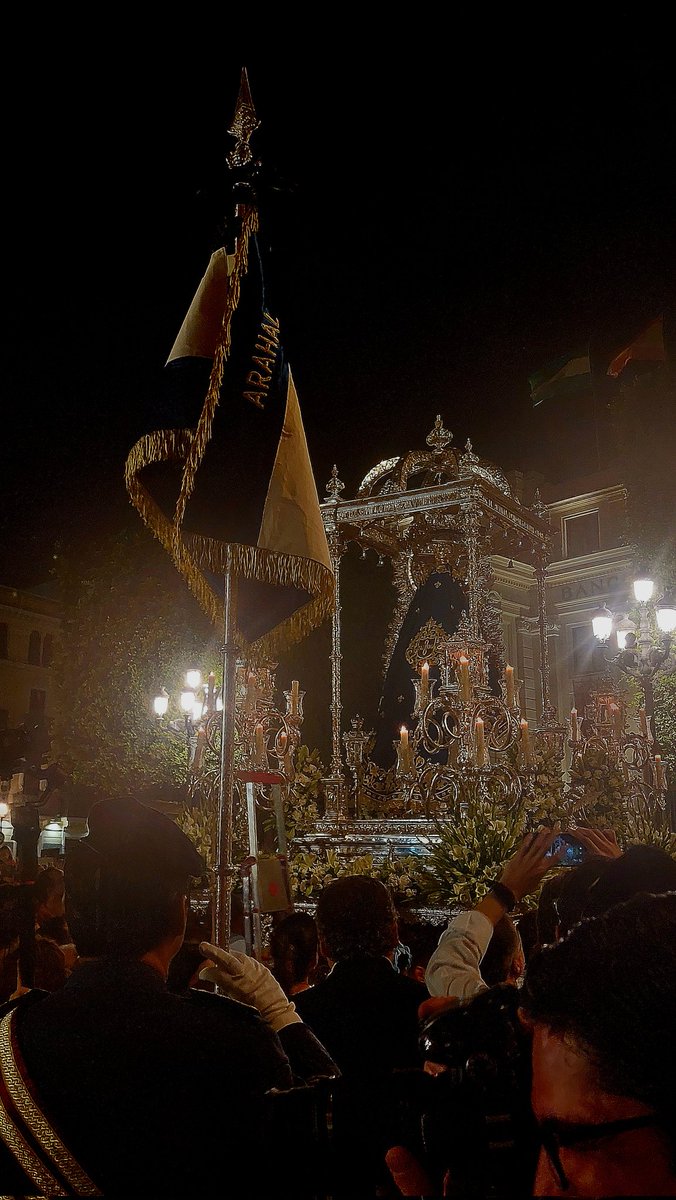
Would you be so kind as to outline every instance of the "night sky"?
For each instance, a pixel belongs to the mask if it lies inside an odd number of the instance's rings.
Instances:
[[[4,405],[1,457],[0,582],[28,587],[47,578],[55,542],[89,538],[135,516],[122,483],[125,455],[139,435],[156,427],[161,369],[217,237],[218,195],[241,67],[246,64],[261,126],[252,145],[285,184],[276,207],[274,245],[282,334],[297,385],[320,496],[335,461],[349,496],[379,459],[423,446],[438,411],[456,438],[505,467],[536,467],[551,477],[581,474],[589,465],[590,427],[581,425],[572,462],[557,456],[548,412],[530,408],[528,374],[569,349],[589,345],[603,395],[605,366],[615,352],[673,300],[676,259],[676,91],[666,37],[585,36],[494,26],[490,46],[466,28],[445,45],[437,27],[391,28],[368,44],[343,30],[307,52],[294,32],[272,54],[185,17],[160,38],[120,28],[79,41],[57,22],[17,52],[25,90],[13,93],[5,135]]]

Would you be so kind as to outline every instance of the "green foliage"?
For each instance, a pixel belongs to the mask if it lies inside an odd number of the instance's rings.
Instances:
[[[572,809],[579,824],[601,829],[611,827],[621,839],[631,788],[620,766],[609,758],[602,746],[592,742],[587,744],[571,765],[569,793]]]
[[[183,736],[169,734],[152,713],[152,699],[163,685],[170,692],[179,687],[186,667],[197,662],[203,670],[215,664],[212,631],[163,551],[143,529],[134,532],[122,531],[104,542],[90,545],[82,558],[60,559],[57,575],[61,586],[64,610],[61,645],[55,662],[56,706],[52,749],[72,777],[73,784],[96,796],[128,790],[141,797],[172,797],[186,780],[187,748]],[[170,711],[166,719],[180,715]]]
[[[673,789],[676,779],[676,674],[658,677],[654,687],[655,721],[655,729],[662,755],[667,767],[668,778]]]
[[[291,856],[289,863],[289,873],[295,900],[305,902],[315,902],[323,888],[336,879],[344,876],[363,875],[379,879],[389,888],[396,903],[414,900],[421,894],[424,869],[420,858],[416,856],[397,856],[392,853],[383,861],[376,862],[371,853],[359,855],[348,861],[343,861],[335,850],[329,849],[318,854],[312,851],[303,851]]]
[[[427,859],[423,885],[425,897],[432,904],[473,907],[490,889],[490,883],[498,877],[505,863],[518,848],[526,829],[526,812],[522,803],[507,809],[495,801],[476,800],[471,808],[461,805],[447,820],[435,822],[440,841],[433,846]]]
[[[311,750],[305,745],[299,745],[295,757],[295,776],[288,790],[285,805],[285,822],[287,838],[291,840],[304,835],[319,818],[320,814],[318,806],[322,788],[322,778],[325,772],[318,750]]]

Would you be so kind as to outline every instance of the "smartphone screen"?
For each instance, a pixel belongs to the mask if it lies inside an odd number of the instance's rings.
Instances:
[[[571,835],[562,835],[557,837],[545,856],[552,857],[557,854],[563,848],[565,848],[565,852],[559,860],[559,865],[564,866],[576,866],[585,860],[585,849],[583,845],[573,839]]]

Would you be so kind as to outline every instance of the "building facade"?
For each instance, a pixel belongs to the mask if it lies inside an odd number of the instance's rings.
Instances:
[[[24,723],[47,725],[50,717],[50,693],[52,689],[52,666],[60,629],[60,608],[58,602],[46,594],[48,589],[21,590],[0,584],[0,730],[15,728]]]

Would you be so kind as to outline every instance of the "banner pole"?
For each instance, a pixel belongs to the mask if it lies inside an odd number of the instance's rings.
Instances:
[[[224,582],[224,611],[222,656],[223,690],[219,790],[217,821],[216,893],[213,925],[215,945],[223,949],[228,949],[231,930],[231,892],[235,868],[232,861],[234,812],[234,771],[236,666],[237,650],[235,637],[237,618],[238,578],[232,567],[230,550],[228,549]]]

